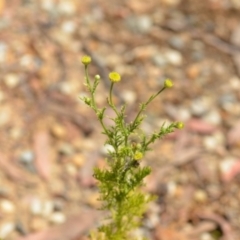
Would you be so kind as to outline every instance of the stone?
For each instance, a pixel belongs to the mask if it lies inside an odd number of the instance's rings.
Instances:
[[[31,201],[30,206],[30,210],[33,215],[42,215],[42,210],[43,206],[42,202],[39,198],[35,198]]]
[[[15,227],[15,224],[12,222],[8,222],[3,224],[2,224],[0,228],[0,238],[4,239],[7,238],[10,233],[14,231]]]
[[[164,55],[168,62],[173,65],[176,66],[181,66],[183,62],[183,58],[181,53],[177,51],[173,50],[170,50],[166,51]]]
[[[66,220],[66,216],[61,212],[56,212],[52,213],[49,219],[50,222],[54,224],[61,224],[65,222]]]
[[[64,126],[60,124],[56,123],[55,124],[54,123],[52,127],[51,125],[51,133],[52,133],[54,137],[62,139],[63,138],[66,136],[66,130]]]
[[[54,205],[52,201],[48,200],[43,202],[42,211],[42,216],[46,217],[50,216],[50,215],[53,211]]]
[[[83,166],[86,160],[84,156],[82,154],[78,153],[79,154],[75,154],[71,159],[71,161],[77,168],[78,166],[78,168]]]
[[[67,173],[69,176],[74,177],[77,175],[78,171],[77,168],[72,164],[68,163],[64,165]]]
[[[208,197],[206,192],[200,189],[199,189],[195,191],[194,194],[194,200],[200,203],[203,203],[207,201]]]
[[[74,2],[70,1],[63,0],[65,1],[60,1],[57,7],[57,9],[60,14],[69,15],[69,16],[73,15],[76,11],[77,10],[76,8],[76,4],[75,6]]]
[[[133,91],[128,90],[124,90],[122,93],[122,96],[124,100],[127,104],[133,104],[136,100],[137,97],[135,92]]]
[[[222,118],[219,111],[216,109],[214,109],[212,110],[206,114],[203,118],[206,122],[210,123],[217,126],[218,125],[220,125],[222,121]]]
[[[19,76],[16,74],[11,73],[6,75],[5,75],[4,79],[4,83],[5,83],[7,87],[11,89],[15,87],[19,84],[20,80]]]
[[[19,159],[22,163],[26,164],[30,164],[32,163],[34,159],[34,155],[33,151],[29,150],[25,150],[27,151],[23,151],[20,155]]]
[[[77,27],[75,22],[73,21],[66,21],[62,23],[61,27],[62,31],[66,33],[66,34],[70,34],[74,33]]]
[[[210,105],[211,107],[211,99],[208,97],[198,97],[200,98],[193,99],[193,101],[191,103],[190,110],[191,108],[191,113],[195,116],[199,117],[203,115],[208,112]]]
[[[71,144],[69,144],[65,142],[64,142],[60,144],[58,148],[59,153],[60,153],[67,156],[72,156],[74,154],[74,150]]]
[[[7,214],[8,212],[8,214],[16,212],[15,211],[15,206],[11,201],[4,199],[5,200],[1,200],[0,205],[0,207],[3,212]]]
[[[126,23],[127,27],[133,32],[136,33],[147,34],[151,29],[153,23],[151,18],[147,15],[143,15],[139,16],[131,16],[126,19]]]
[[[178,36],[174,36],[172,37],[171,37],[168,41],[171,47],[178,49],[178,50],[182,50],[185,46],[185,44],[182,38]]]

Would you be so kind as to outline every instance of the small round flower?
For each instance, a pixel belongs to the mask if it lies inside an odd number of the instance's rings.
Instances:
[[[111,82],[119,82],[121,79],[121,77],[119,73],[115,72],[111,72],[110,74],[109,72],[109,78]]]
[[[134,155],[134,160],[139,160],[143,158],[143,156],[142,152],[138,152],[138,150]]]
[[[173,85],[172,81],[170,79],[166,79],[164,83],[164,87],[167,88],[171,88]]]
[[[86,55],[81,58],[81,62],[86,66],[90,64],[91,62],[91,57]]]
[[[180,129],[184,128],[184,123],[182,122],[177,122],[175,127],[178,129]]]

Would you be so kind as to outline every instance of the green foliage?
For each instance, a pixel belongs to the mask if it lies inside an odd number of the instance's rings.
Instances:
[[[138,113],[131,123],[125,121],[125,113],[126,105],[123,105],[119,110],[115,105],[112,99],[113,86],[121,80],[121,76],[115,72],[109,73],[109,79],[111,82],[108,99],[108,105],[115,113],[115,117],[111,119],[114,123],[111,127],[104,124],[106,106],[103,108],[98,108],[95,99],[95,93],[100,80],[100,76],[96,75],[92,84],[88,74],[88,66],[91,61],[91,57],[85,56],[82,59],[85,69],[85,84],[90,93],[90,97],[83,97],[82,99],[95,113],[102,127],[103,133],[106,137],[106,143],[112,146],[113,150],[108,152],[108,158],[106,159],[108,166],[106,169],[94,168],[94,176],[98,181],[98,185],[100,192],[100,201],[102,201],[102,210],[107,210],[109,214],[107,223],[99,227],[98,231],[91,234],[91,240],[122,240],[130,238],[132,229],[139,227],[141,219],[146,209],[148,203],[153,200],[153,197],[141,191],[141,188],[144,184],[144,178],[151,173],[150,167],[145,167],[141,166],[141,159],[145,156],[146,152],[150,150],[149,145],[165,136],[169,133],[173,132],[176,128],[181,129],[184,125],[180,122],[176,122],[166,126],[163,124],[160,129],[149,136],[143,133],[139,136],[137,133],[144,118],[143,113],[148,105],[164,90],[173,86],[171,80],[166,79],[164,85],[157,93],[152,95],[147,101],[141,104]],[[131,136],[137,136],[137,139],[133,141]]]

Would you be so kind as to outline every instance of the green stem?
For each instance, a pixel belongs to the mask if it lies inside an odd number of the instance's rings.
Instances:
[[[136,123],[138,119],[149,103],[153,101],[161,92],[165,90],[165,87],[164,87],[158,91],[155,95],[151,95],[153,96],[149,98],[143,105],[144,107],[141,108],[138,113],[134,120],[132,125],[132,129],[131,129],[132,131],[135,127]]]
[[[87,69],[87,66],[85,66],[85,73],[87,84],[90,88],[90,90],[92,101],[92,105],[94,106],[92,106],[96,113],[97,109],[97,108],[95,100],[94,93],[92,87],[90,83],[89,76]]]
[[[119,119],[121,118],[121,117],[118,111],[113,102],[112,97],[113,88],[114,82],[112,82],[110,87],[109,94],[109,104],[110,106],[114,111]],[[128,140],[127,132],[125,127],[124,124],[124,120],[122,117],[121,124],[122,129],[124,132],[124,142],[125,146],[127,146]]]

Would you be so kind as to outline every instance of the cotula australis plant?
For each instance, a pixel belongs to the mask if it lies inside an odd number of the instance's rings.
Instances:
[[[170,88],[174,85],[170,79],[166,79],[161,89],[156,93],[150,96],[147,101],[140,104],[139,110],[134,119],[130,122],[126,122],[125,117],[126,104],[118,108],[113,101],[113,88],[117,83],[121,81],[120,73],[114,72],[109,73],[109,79],[111,83],[107,100],[107,107],[100,108],[98,106],[95,99],[96,90],[101,80],[100,75],[95,75],[94,80],[91,82],[88,72],[88,68],[91,61],[91,56],[83,56],[81,60],[84,66],[85,72],[85,84],[89,92],[89,96],[81,98],[87,106],[93,109],[102,127],[102,132],[106,137],[106,144],[112,145],[112,150],[108,151],[107,164],[106,169],[94,168],[94,176],[98,183],[100,194],[99,200],[102,202],[102,210],[107,210],[109,214],[106,223],[99,227],[97,231],[92,232],[89,237],[93,240],[122,240],[135,239],[131,234],[132,230],[136,229],[140,225],[142,216],[146,210],[147,204],[154,198],[140,189],[145,177],[151,173],[151,168],[147,166],[141,166],[141,161],[145,155],[150,149],[149,146],[157,140],[163,137],[177,129],[183,128],[183,122],[174,122],[166,126],[164,124],[155,132],[149,135],[142,133],[138,137],[138,141],[133,142],[131,137],[139,131],[144,117],[143,113],[148,105],[161,93],[165,90]],[[109,126],[105,124],[105,120],[106,116],[105,111],[109,107],[115,112],[115,117],[111,118],[113,125]]]

